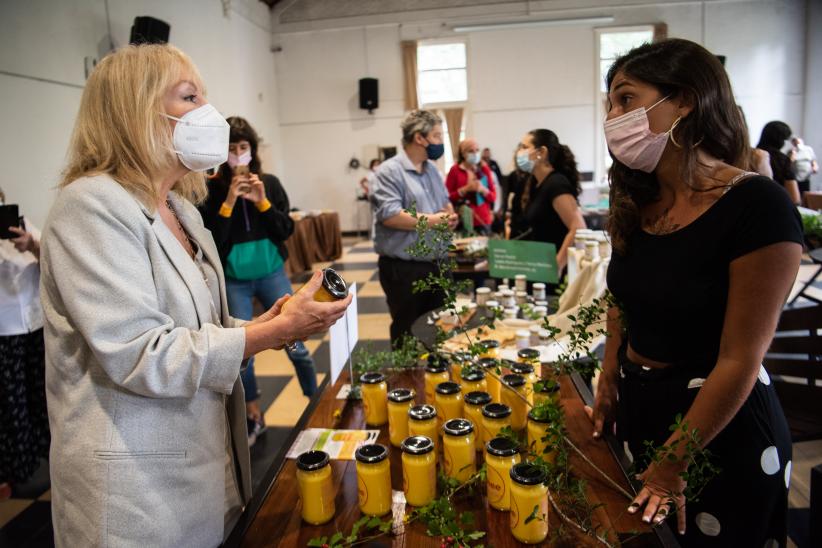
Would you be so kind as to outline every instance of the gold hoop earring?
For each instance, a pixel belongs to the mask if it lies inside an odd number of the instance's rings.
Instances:
[[[669,130],[669,132],[670,138],[675,147],[680,148],[681,150],[682,146],[675,140],[674,134],[674,130],[678,125],[681,119],[681,117],[677,117],[677,118],[674,122]]]

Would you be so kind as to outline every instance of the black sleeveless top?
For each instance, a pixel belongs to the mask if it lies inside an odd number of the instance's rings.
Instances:
[[[674,232],[663,235],[652,235],[639,228],[629,237],[626,255],[613,252],[607,275],[608,287],[624,309],[629,344],[639,354],[653,360],[671,363],[680,363],[696,360],[713,362],[717,360],[729,288],[729,265],[733,260],[763,247],[779,242],[803,242],[803,231],[799,213],[782,187],[767,177],[750,176],[732,187],[714,204],[693,222]]]

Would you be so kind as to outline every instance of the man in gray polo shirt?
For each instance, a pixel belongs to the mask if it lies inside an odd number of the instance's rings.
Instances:
[[[426,216],[430,226],[446,221],[451,229],[455,229],[458,219],[449,201],[442,176],[433,161],[439,159],[444,151],[441,119],[429,111],[417,110],[408,114],[402,122],[402,150],[379,166],[370,199],[374,215],[375,230],[374,247],[379,256],[379,276],[392,319],[390,330],[392,344],[396,344],[401,336],[409,332],[412,324],[417,317],[443,305],[443,296],[432,292],[413,294],[412,283],[436,271],[434,262],[410,257],[406,250],[418,240],[415,230],[417,220],[405,211],[415,204],[418,216]]]

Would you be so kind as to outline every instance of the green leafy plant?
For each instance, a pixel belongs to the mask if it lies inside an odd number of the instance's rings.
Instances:
[[[811,249],[822,247],[822,215],[816,214],[802,214],[802,221],[805,237]]]

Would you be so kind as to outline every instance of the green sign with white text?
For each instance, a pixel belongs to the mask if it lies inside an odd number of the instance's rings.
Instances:
[[[558,283],[558,270],[556,258],[556,245],[549,243],[527,241],[490,239],[488,243],[488,254],[490,275],[495,278],[513,278],[518,274],[524,274],[529,281],[552,283]]]

